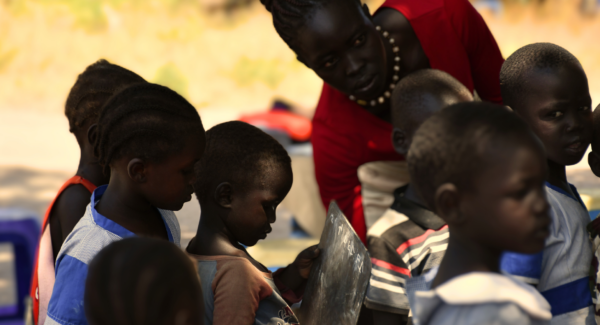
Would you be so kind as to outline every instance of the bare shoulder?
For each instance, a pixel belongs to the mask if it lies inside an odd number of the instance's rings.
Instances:
[[[85,212],[86,207],[90,203],[91,193],[82,185],[77,184],[70,186],[63,191],[56,201],[52,210],[50,217],[50,219],[59,219],[63,233],[63,237],[66,237],[81,218]],[[68,230],[66,235],[64,230]]]

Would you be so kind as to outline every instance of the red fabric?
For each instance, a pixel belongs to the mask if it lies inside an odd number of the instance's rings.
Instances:
[[[279,110],[270,110],[272,111],[262,113],[242,115],[239,120],[256,126],[263,126],[282,130],[288,133],[293,140],[298,141],[305,141],[309,140],[312,130],[312,126],[310,121],[307,117],[300,116],[290,112]]]
[[[346,95],[325,84],[313,120],[312,142],[314,151],[315,173],[323,203],[328,206],[331,200],[336,200],[341,209],[348,218],[361,239],[366,244],[366,231],[357,168],[364,163],[375,161],[403,160],[404,158],[394,151],[391,141],[392,125],[376,117],[357,104],[349,100]],[[475,89],[482,99],[498,103],[502,102],[499,83],[499,71],[504,61],[496,42],[481,16],[467,0],[431,0],[425,1],[403,0],[387,0],[382,6],[400,11],[410,22],[433,69],[438,69],[449,73],[471,90]]]
[[[43,221],[41,234],[49,222],[49,217],[55,202],[65,189],[72,185],[82,184],[91,193],[97,188],[94,184],[80,176],[74,176],[65,182],[59,190],[57,194],[47,209]],[[39,301],[36,292],[38,288],[38,267],[39,249],[39,245],[36,254],[35,266],[33,272],[33,276],[32,283],[30,291],[30,295],[32,299],[33,305],[33,312],[34,324],[38,324],[39,312]]]

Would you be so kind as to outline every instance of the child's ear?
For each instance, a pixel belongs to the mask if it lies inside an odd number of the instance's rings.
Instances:
[[[232,196],[232,188],[231,184],[227,182],[223,182],[218,185],[215,190],[214,194],[214,198],[218,205],[224,208],[231,208]]]
[[[438,215],[448,224],[452,224],[454,225],[463,223],[466,220],[460,210],[460,193],[454,184],[450,183],[445,183],[438,187],[434,196],[435,210]]]
[[[600,177],[600,157],[593,151],[589,153],[588,158],[588,163],[593,173],[598,177]]]
[[[395,151],[400,154],[406,157],[408,153],[409,146],[407,137],[405,132],[402,130],[398,128],[394,128],[392,134],[392,141]]]
[[[372,17],[369,9],[367,4],[365,3],[363,3],[362,6],[363,13],[371,20],[372,20]]]
[[[147,179],[147,175],[146,174],[147,172],[146,167],[147,167],[145,163],[142,159],[138,158],[133,158],[135,159],[130,160],[127,167],[128,174],[129,176],[134,182],[139,183],[145,183]]]
[[[97,124],[93,124],[88,128],[87,135],[88,142],[94,146],[97,139],[97,130],[98,126]]]

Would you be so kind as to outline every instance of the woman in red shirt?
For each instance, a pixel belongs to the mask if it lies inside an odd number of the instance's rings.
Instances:
[[[312,139],[316,177],[324,205],[335,199],[364,242],[366,235],[360,184],[357,174],[357,167],[371,161],[400,161],[405,159],[392,148],[389,97],[391,91],[399,79],[416,70],[428,68],[438,69],[449,73],[484,100],[501,103],[499,73],[503,60],[497,44],[481,16],[467,0],[387,0],[372,16],[366,5],[361,5],[359,0],[261,0],[272,14],[275,28],[281,37],[297,55],[298,59],[325,81],[313,121]]]

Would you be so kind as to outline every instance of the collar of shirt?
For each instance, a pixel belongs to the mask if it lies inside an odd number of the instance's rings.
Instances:
[[[104,229],[109,231],[123,238],[128,237],[135,236],[135,234],[113,221],[107,218],[98,212],[95,207],[103,195],[106,190],[108,185],[104,185],[99,187],[92,193],[91,200],[91,210],[93,219],[95,223]]]
[[[391,207],[392,209],[405,215],[415,223],[423,228],[437,230],[444,226],[445,222],[433,212],[417,203],[405,198],[405,193],[408,187],[408,185],[395,189],[394,194],[395,200]]]
[[[550,320],[552,316],[549,304],[535,288],[509,276],[487,272],[472,272],[454,278],[438,287],[432,290],[415,292],[416,307],[415,314],[429,314],[442,302],[452,305],[470,305],[490,303],[514,303],[534,318],[545,320]],[[423,276],[423,281],[430,285],[438,270],[437,267]]]

